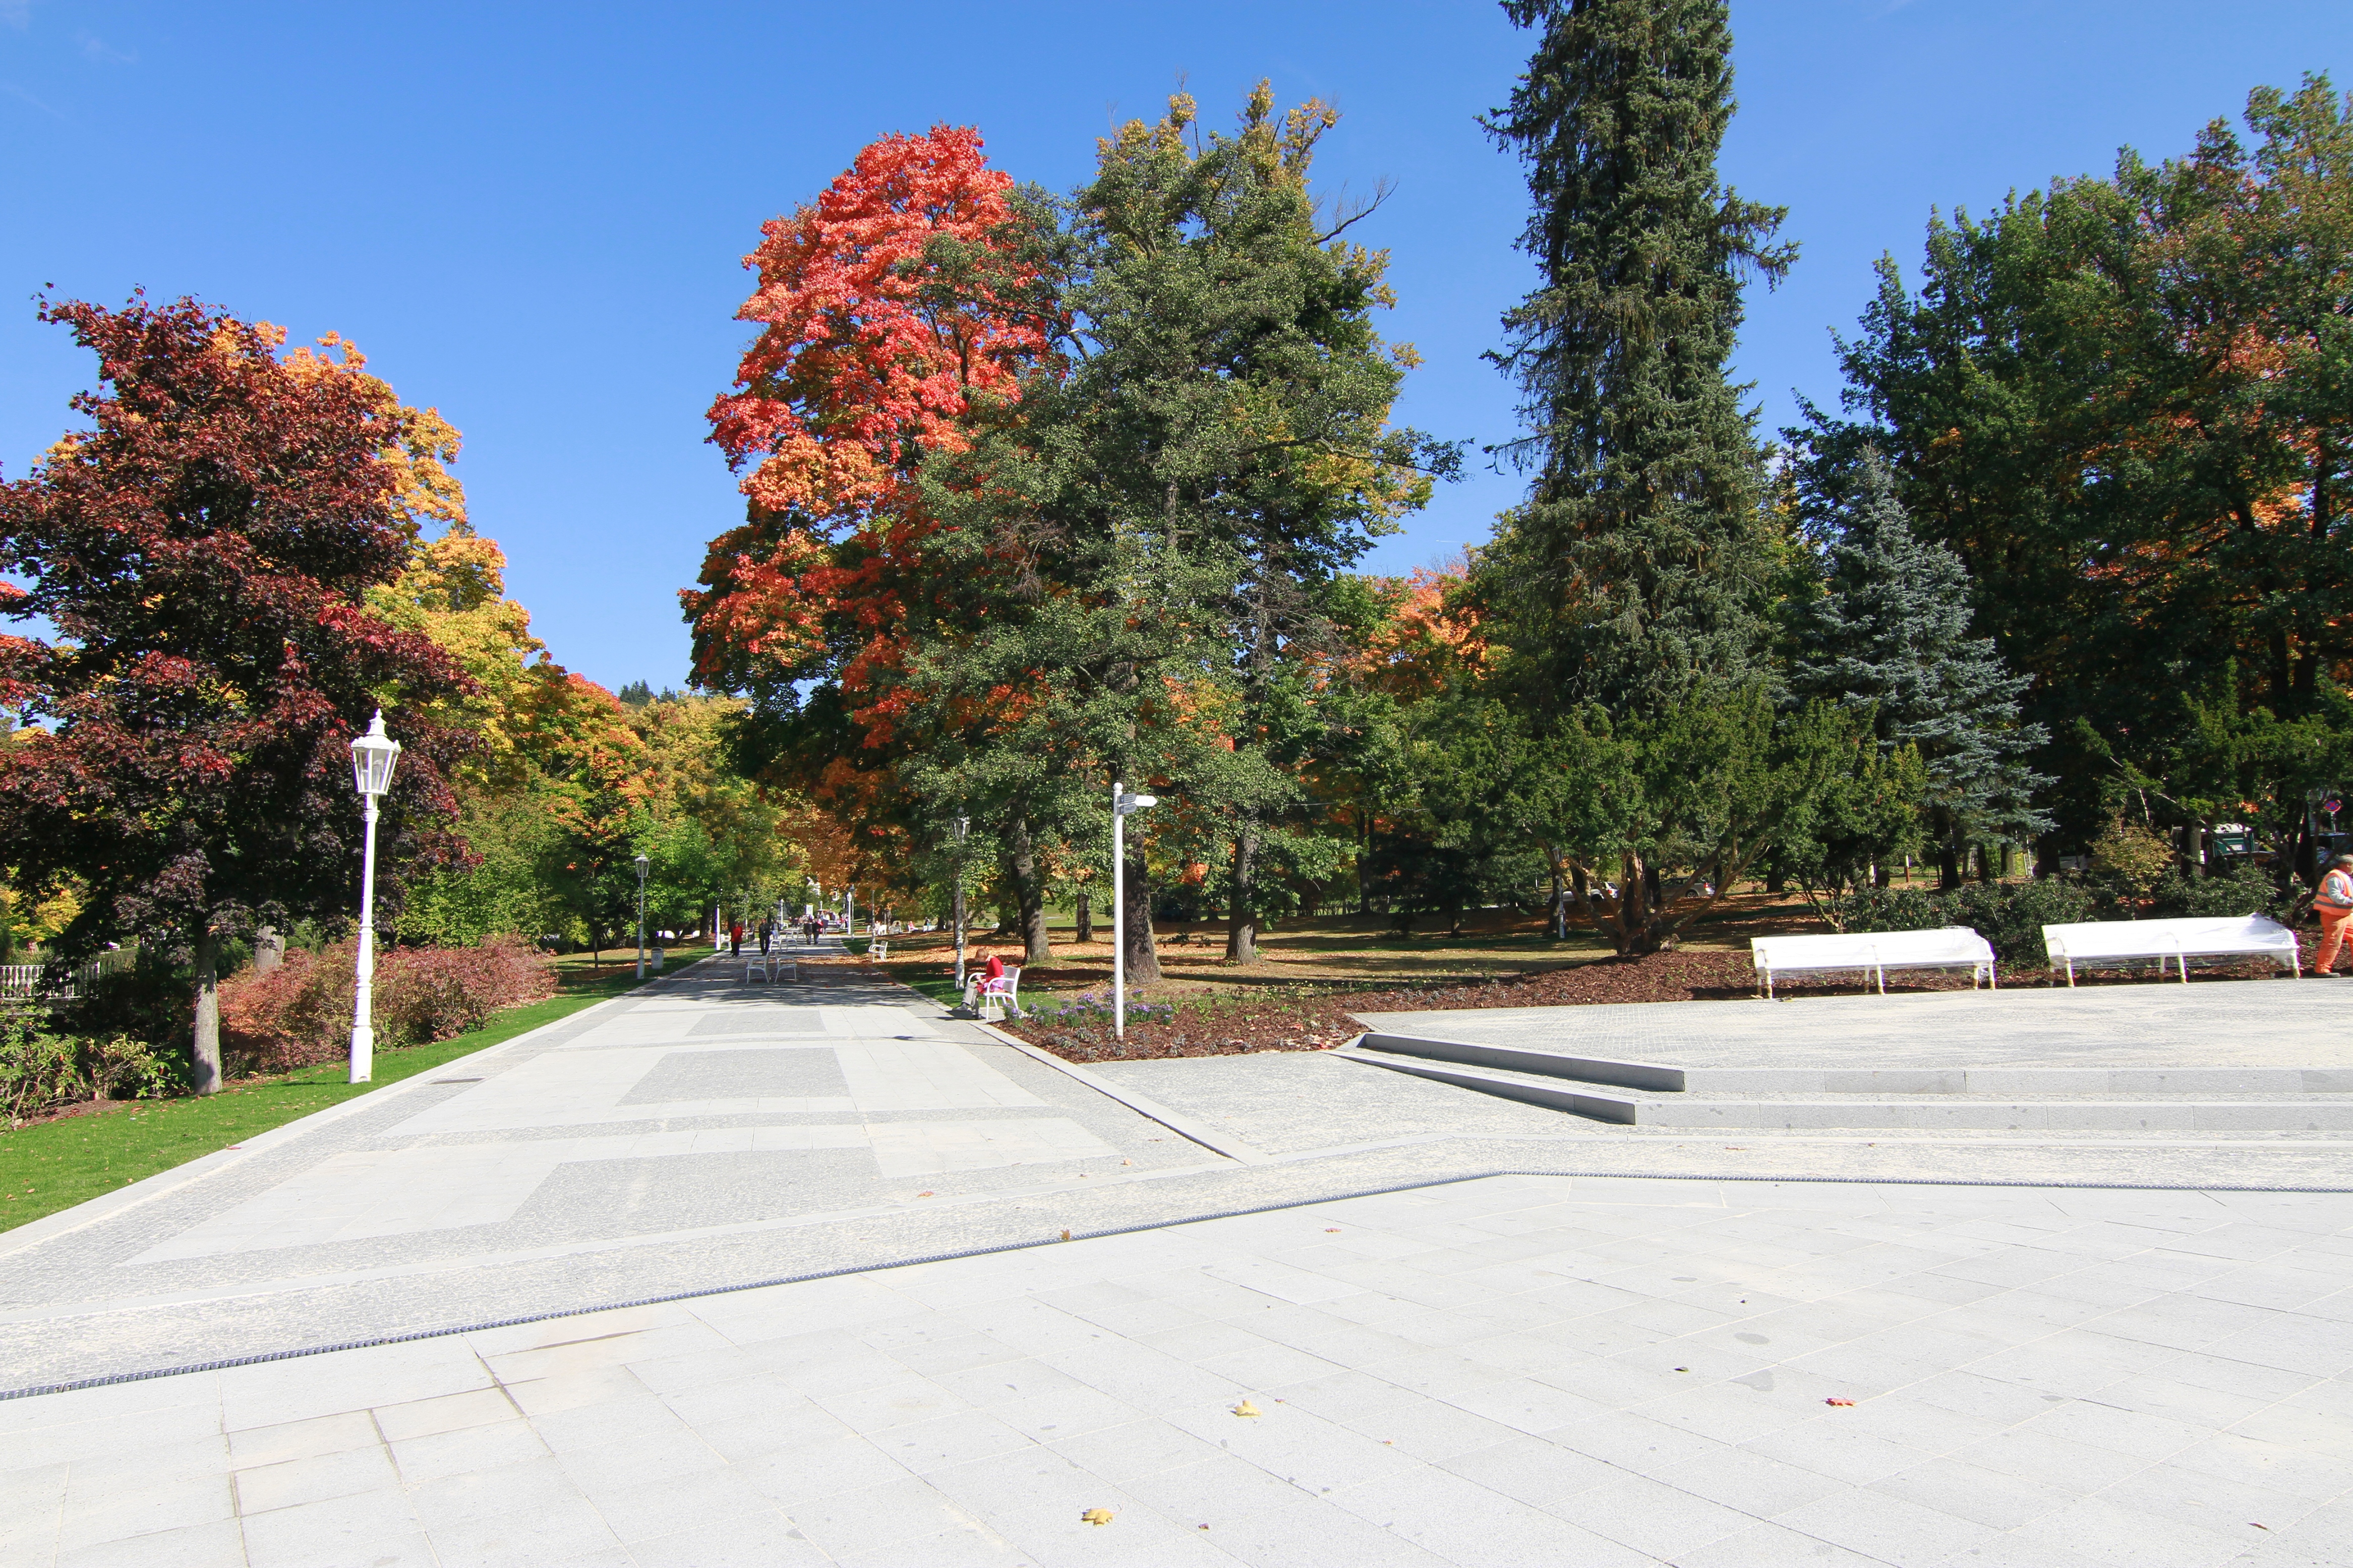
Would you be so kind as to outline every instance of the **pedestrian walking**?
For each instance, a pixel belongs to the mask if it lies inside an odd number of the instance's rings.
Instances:
[[[2316,971],[2324,975],[2331,973],[2341,947],[2346,943],[2348,921],[2353,921],[2353,853],[2337,857],[2315,897],[2314,908],[2320,920],[2322,937],[2315,961]]]
[[[744,926],[740,919],[731,922],[730,932],[731,956],[741,956],[744,935]]]

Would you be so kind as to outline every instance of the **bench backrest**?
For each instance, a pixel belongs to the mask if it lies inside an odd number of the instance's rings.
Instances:
[[[1971,928],[1957,926],[1919,931],[1833,933],[1752,938],[1752,954],[1760,968],[1847,963],[1859,966],[1930,961],[1972,961],[1989,957],[1990,950],[1984,938]]]
[[[2292,947],[2295,939],[2292,931],[2265,916],[2251,915],[2239,917],[2190,917],[2140,921],[2086,922],[2045,925],[2042,929],[2047,948],[2073,956],[2144,956],[2212,946],[2256,951]]]

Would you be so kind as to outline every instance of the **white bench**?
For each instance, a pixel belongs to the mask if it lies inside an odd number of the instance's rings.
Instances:
[[[976,973],[968,974],[965,986],[965,1001],[967,1007],[986,1019],[990,1019],[987,1005],[1000,1003],[1010,1008],[1017,1018],[1023,1016],[1018,1001],[1018,993],[1022,966],[1008,966],[997,989],[987,989],[988,983],[984,975]],[[1002,1008],[998,1008],[997,1017],[1002,1017]]]
[[[1860,969],[1874,976],[1881,994],[1885,993],[1884,972],[1888,969],[1970,969],[1973,989],[1980,979],[1995,985],[1995,957],[1988,942],[1973,929],[1958,926],[1919,931],[1839,933],[1752,938],[1752,960],[1766,999],[1772,999],[1776,974]]]
[[[2065,969],[2070,985],[2075,984],[2075,965],[2109,960],[2151,958],[2174,961],[2183,983],[2188,983],[2187,957],[2268,956],[2300,977],[2300,956],[2295,932],[2264,916],[2251,915],[2044,925],[2042,930],[2052,970]]]

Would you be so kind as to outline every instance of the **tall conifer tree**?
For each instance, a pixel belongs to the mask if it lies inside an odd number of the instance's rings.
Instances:
[[[1616,742],[1647,750],[1643,775],[1664,782],[1591,833],[1579,859],[1619,889],[1597,915],[1623,952],[1668,945],[1680,921],[1667,912],[1683,889],[1722,883],[1756,851],[1715,774],[1755,773],[1754,724],[1744,740],[1692,731],[1693,710],[1750,706],[1766,676],[1760,449],[1725,369],[1741,319],[1743,271],[1778,280],[1794,252],[1771,241],[1783,212],[1742,201],[1718,180],[1716,158],[1733,108],[1727,8],[1722,0],[1505,0],[1507,16],[1541,35],[1527,71],[1489,129],[1525,161],[1535,208],[1521,243],[1541,268],[1541,285],[1505,320],[1510,347],[1501,361],[1520,378],[1532,432],[1516,449],[1537,477],[1529,502],[1508,517],[1484,557],[1482,594],[1502,612],[1529,705],[1572,728],[1602,721]]]

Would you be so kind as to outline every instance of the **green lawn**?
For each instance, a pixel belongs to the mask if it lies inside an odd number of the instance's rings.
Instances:
[[[377,1052],[372,1085],[349,1085],[345,1063],[330,1062],[273,1079],[239,1081],[214,1097],[136,1102],[0,1132],[0,1230],[12,1228],[224,1148],[272,1128],[529,1031],[635,986],[632,967],[604,974],[565,973],[562,994],[501,1014],[477,1031],[431,1045]]]

